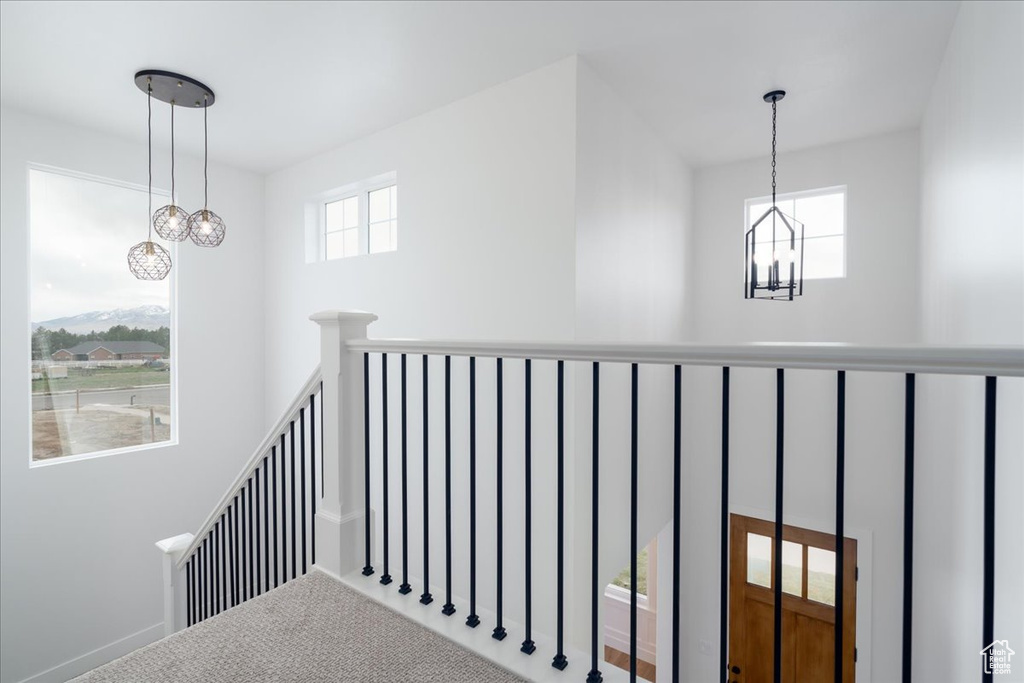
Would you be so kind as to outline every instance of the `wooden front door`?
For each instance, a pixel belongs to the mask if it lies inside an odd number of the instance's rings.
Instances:
[[[782,676],[784,683],[828,683],[834,680],[835,576],[835,536],[786,525],[783,532]],[[731,522],[729,680],[738,683],[772,683],[774,666],[774,522],[732,514]],[[855,683],[856,584],[856,540],[846,538],[844,547],[843,625],[844,683]]]

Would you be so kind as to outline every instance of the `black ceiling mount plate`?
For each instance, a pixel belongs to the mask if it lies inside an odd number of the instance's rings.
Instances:
[[[197,108],[212,106],[215,100],[215,96],[212,90],[202,82],[181,74],[162,70],[146,69],[136,73],[134,79],[137,86],[145,93],[151,84],[153,97],[162,101],[179,106]]]
[[[774,90],[767,93],[762,97],[765,102],[772,103],[777,102],[783,99],[786,95],[786,91],[782,90]]]

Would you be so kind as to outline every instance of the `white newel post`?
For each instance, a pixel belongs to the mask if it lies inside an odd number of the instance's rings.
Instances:
[[[316,563],[320,569],[340,577],[359,567],[364,538],[364,456],[363,355],[349,351],[345,342],[367,338],[367,326],[378,318],[375,314],[363,312],[325,311],[310,316],[321,327],[321,354],[323,425],[323,498],[315,517],[317,546]]]
[[[177,567],[182,554],[192,543],[194,536],[190,532],[156,542],[157,547],[163,554],[164,631],[164,635],[168,636],[186,627],[186,579],[183,571]]]

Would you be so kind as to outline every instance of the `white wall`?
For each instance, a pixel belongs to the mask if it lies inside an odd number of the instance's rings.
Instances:
[[[948,344],[1024,344],[1024,7],[1019,3],[976,2],[962,4],[921,128],[921,249],[922,335],[925,342]],[[982,599],[982,421],[983,389],[980,380],[929,377],[922,382],[920,408],[931,417],[920,434],[920,454],[927,464],[919,469],[917,519],[929,520],[915,538],[914,673],[920,680],[957,681],[976,677],[980,663]],[[1024,643],[1024,531],[1024,505],[1020,495],[1024,478],[1024,390],[1021,380],[1000,380],[998,390],[997,436],[995,638]],[[1024,668],[1019,654],[1013,658],[1014,680],[1024,680]],[[927,595],[941,595],[943,600],[928,600]]]
[[[577,83],[576,222],[576,339],[590,341],[637,342],[682,342],[688,322],[685,309],[691,209],[691,171],[663,140],[631,111],[626,103],[582,60]],[[601,367],[600,544],[599,576],[603,585],[629,563],[629,483],[630,477],[629,366],[606,364]],[[671,508],[671,438],[670,418],[672,389],[670,368],[644,367],[640,370],[639,488],[638,545],[644,547],[670,519]],[[575,531],[573,596],[579,609],[572,633],[577,646],[587,651],[590,644],[589,599],[590,594],[592,450],[592,368],[587,364],[577,367],[576,396]],[[670,594],[659,595],[660,604],[668,604]]]
[[[779,155],[780,192],[847,184],[847,278],[806,281],[804,296],[791,303],[744,300],[741,286],[745,199],[764,195],[770,181],[770,160],[765,158],[697,170],[695,175],[694,228],[691,280],[695,340],[710,343],[739,343],[757,341],[842,341],[862,343],[910,343],[917,336],[918,136],[914,130]],[[902,495],[902,377],[858,373],[847,377],[847,529],[860,540],[861,581],[858,608],[859,678],[898,670]],[[717,673],[720,470],[720,369],[685,369],[683,374],[684,404],[683,620],[682,651],[683,680],[711,680]],[[791,370],[786,373],[786,522],[827,531],[834,528],[835,374]],[[731,381],[731,503],[732,510],[774,516],[774,371],[733,369]],[[700,655],[697,644],[703,639],[714,644],[712,656]]]
[[[162,635],[161,557],[153,542],[197,527],[262,435],[263,377],[258,370],[263,360],[262,270],[263,182],[259,176],[211,164],[211,200],[228,223],[227,240],[215,251],[184,245],[175,264],[178,281],[177,352],[180,445],[30,469],[28,378],[29,335],[27,163],[34,162],[144,185],[146,147],[6,108],[2,108],[2,230],[2,350],[0,354],[2,416],[0,470],[0,577],[1,680],[62,681]],[[186,206],[201,198],[201,159],[178,157],[178,182]],[[155,150],[156,178],[162,179],[170,161],[164,150]],[[145,233],[144,217],[139,218],[140,239]]]
[[[575,92],[576,62],[574,57],[535,71],[271,175],[267,180],[266,281],[267,419],[272,419],[320,357],[318,329],[307,318],[319,309],[365,309],[381,316],[370,328],[370,336],[489,339],[572,339],[574,331]],[[304,203],[319,193],[393,170],[398,174],[398,252],[307,264],[304,247]],[[553,585],[540,577],[541,560],[554,554],[554,424],[554,363],[534,363],[534,474],[535,630],[553,632]],[[505,361],[505,617],[519,621],[523,615],[523,361]],[[482,358],[478,364],[478,587],[480,608],[494,608],[495,451],[494,360]],[[468,596],[468,434],[467,359],[453,358],[453,586],[457,596]],[[444,361],[431,359],[430,469],[431,573],[436,610],[444,603]],[[421,357],[409,357],[410,570],[416,596],[422,591]],[[390,358],[391,411],[391,574],[400,581],[399,357]],[[381,481],[379,357],[373,356],[372,434],[374,482]],[[380,490],[373,495],[378,540],[382,535]],[[510,645],[523,639],[523,633],[510,631]],[[383,570],[377,542],[377,576]]]

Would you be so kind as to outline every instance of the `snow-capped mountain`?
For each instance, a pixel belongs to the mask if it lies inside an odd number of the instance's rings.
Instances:
[[[170,314],[167,308],[157,305],[144,305],[135,308],[104,311],[94,311],[73,316],[32,323],[32,330],[43,327],[49,330],[58,330],[62,328],[69,332],[81,334],[93,331],[104,331],[115,325],[124,325],[130,328],[137,328],[153,330],[163,326],[170,326]]]

